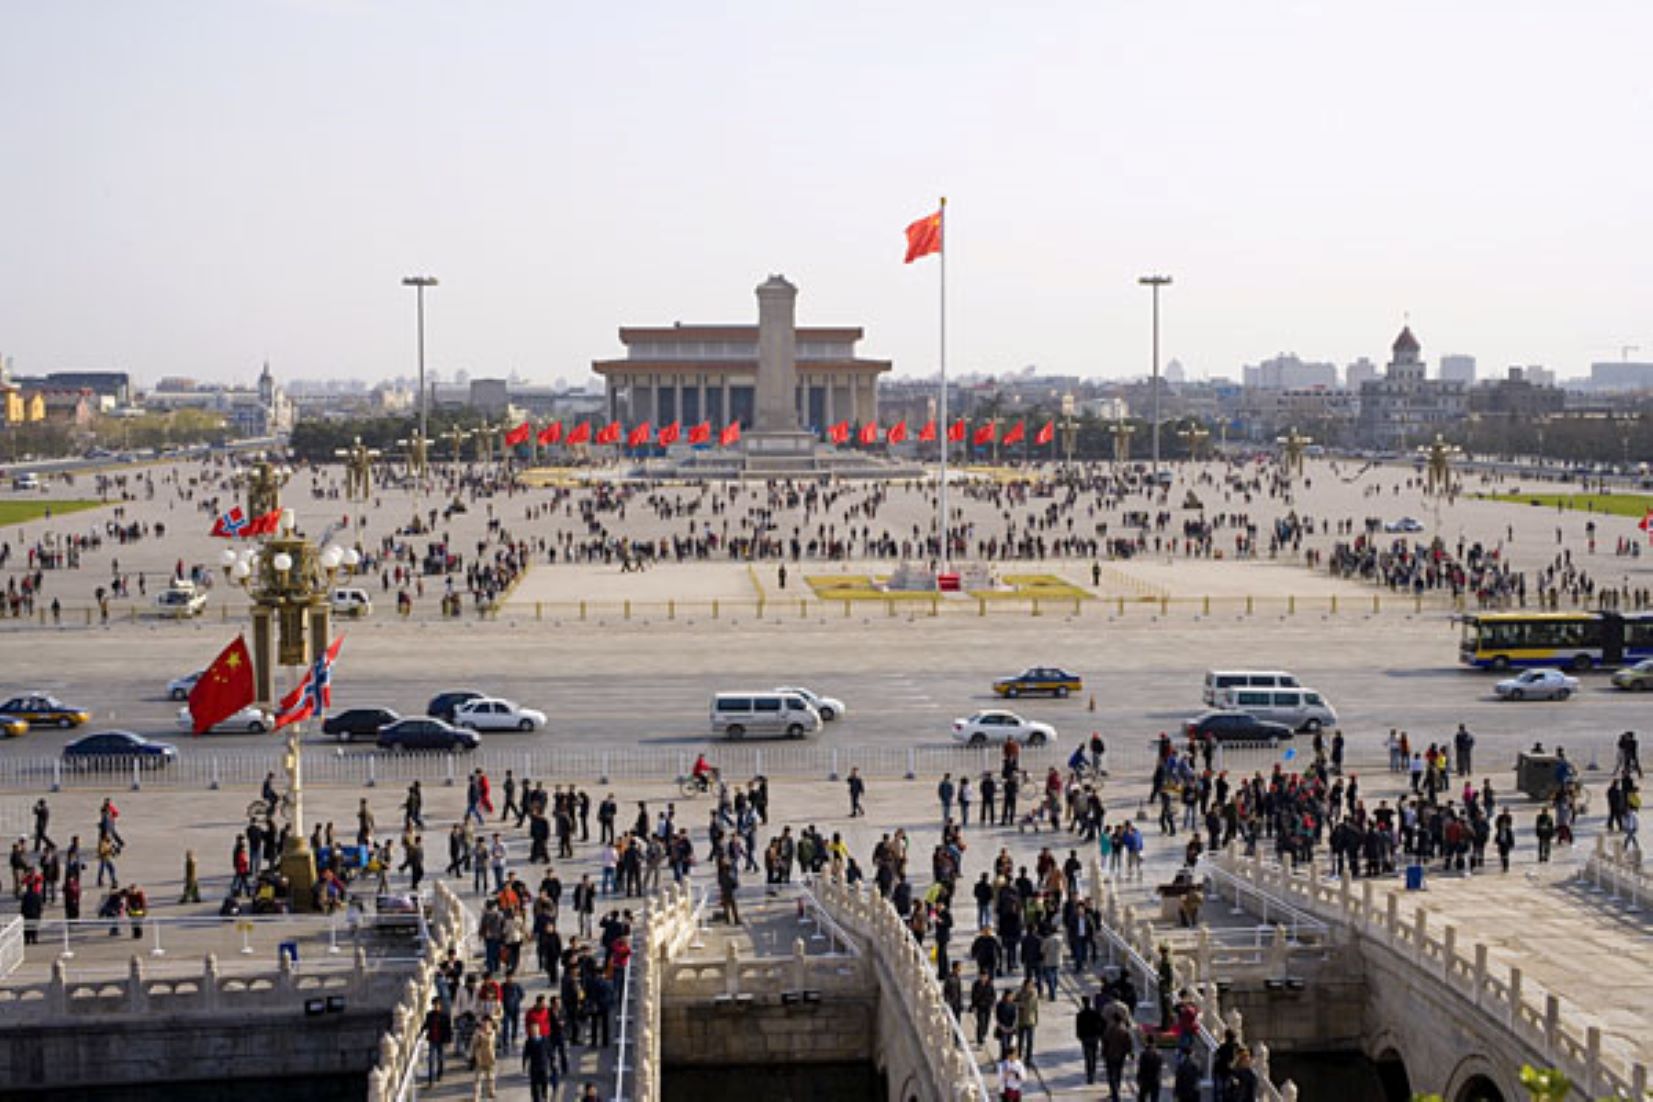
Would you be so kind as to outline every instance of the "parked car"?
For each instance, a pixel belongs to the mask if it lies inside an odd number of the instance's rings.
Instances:
[[[176,701],[187,700],[191,692],[203,674],[205,670],[198,670],[173,680],[167,683],[167,694],[170,699]]]
[[[372,602],[366,588],[340,587],[332,590],[330,596],[331,610],[335,616],[359,618],[369,616],[372,611]]]
[[[966,718],[954,720],[951,736],[957,741],[973,746],[1005,742],[1013,738],[1024,745],[1037,746],[1057,741],[1057,733],[1051,725],[1026,719],[1012,712],[997,710],[986,710]]]
[[[443,692],[432,698],[427,706],[426,715],[452,723],[455,709],[464,702],[481,698],[485,694],[474,690],[452,690]]]
[[[1494,686],[1498,698],[1514,701],[1537,699],[1567,700],[1580,686],[1579,680],[1554,668],[1537,668],[1524,671],[1517,676],[1499,682]]]
[[[400,720],[379,729],[376,741],[381,749],[420,751],[474,751],[480,744],[480,737],[475,731],[458,728],[445,721],[430,717],[413,717]]]
[[[1220,742],[1254,742],[1272,744],[1295,737],[1293,729],[1287,725],[1258,718],[1243,710],[1221,709],[1202,713],[1184,724],[1184,732],[1192,737]]]
[[[33,727],[55,726],[62,728],[71,728],[89,723],[90,711],[69,706],[51,695],[38,692],[15,697],[0,705],[0,714],[23,720]]]
[[[201,615],[208,600],[208,593],[187,580],[175,579],[167,588],[155,594],[154,603],[157,615],[169,618],[186,619]]]
[[[135,760],[144,768],[158,768],[173,764],[178,754],[176,746],[168,743],[150,740],[129,731],[115,730],[86,735],[66,745],[61,752],[66,765],[87,766],[102,763]]]
[[[454,708],[452,722],[457,726],[479,731],[500,730],[532,731],[543,728],[547,722],[546,713],[522,707],[505,698],[479,697],[461,703]]]
[[[342,742],[349,742],[359,738],[375,738],[381,729],[400,720],[400,715],[389,708],[354,708],[330,715],[323,721],[323,733],[334,736]]]
[[[993,683],[992,689],[998,696],[1013,698],[1034,694],[1046,694],[1061,698],[1083,690],[1082,679],[1077,675],[1057,667],[1034,667],[1026,670],[1016,676],[998,680]]]
[[[1425,530],[1424,525],[1416,519],[1409,516],[1404,516],[1393,521],[1386,522],[1383,527],[1386,532],[1393,533],[1417,533]]]
[[[274,729],[274,716],[269,712],[254,706],[247,706],[211,727],[207,733],[262,733]],[[177,721],[179,728],[188,731],[193,730],[194,720],[188,705],[179,710]]]
[[[711,703],[710,726],[713,734],[739,739],[749,735],[801,738],[822,728],[822,718],[810,702],[797,693],[751,691],[717,693]]]
[[[31,727],[26,720],[14,716],[0,715],[0,737],[9,738],[19,737],[27,733]]]
[[[1630,691],[1646,691],[1653,688],[1653,659],[1645,659],[1630,666],[1615,671],[1610,680],[1614,687]]]
[[[831,722],[842,717],[846,712],[844,704],[838,699],[818,694],[809,689],[800,687],[776,688],[775,693],[799,695],[815,709],[823,721]]]

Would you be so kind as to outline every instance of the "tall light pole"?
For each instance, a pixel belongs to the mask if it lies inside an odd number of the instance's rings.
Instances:
[[[1151,413],[1152,419],[1152,477],[1157,479],[1160,466],[1160,390],[1159,385],[1160,363],[1159,338],[1159,292],[1161,287],[1172,283],[1171,277],[1163,275],[1151,275],[1139,278],[1139,284],[1151,287],[1152,291],[1153,344]]]
[[[416,288],[419,392],[419,431],[421,440],[429,440],[428,427],[427,392],[425,373],[425,344],[423,298],[425,288],[438,285],[438,280],[434,277],[422,275],[404,277],[401,284]]]

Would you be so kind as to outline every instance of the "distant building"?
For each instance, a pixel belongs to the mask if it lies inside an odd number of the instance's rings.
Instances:
[[[164,377],[156,388],[142,395],[143,408],[163,412],[187,408],[198,409],[222,415],[231,437],[256,438],[286,434],[291,430],[295,415],[293,406],[282,387],[277,384],[267,361],[252,388],[201,384],[192,379],[180,377]]]
[[[1367,357],[1362,357],[1346,366],[1345,387],[1358,395],[1363,385],[1368,382],[1375,381],[1378,377],[1378,367]]]
[[[1592,363],[1589,384],[1590,389],[1600,391],[1636,391],[1653,390],[1653,362],[1616,361]]]
[[[1332,388],[1337,386],[1337,370],[1334,364],[1302,361],[1294,354],[1281,354],[1257,365],[1243,367],[1242,372],[1243,386],[1255,389],[1285,389],[1304,390],[1319,387]]]
[[[1504,380],[1488,380],[1472,388],[1469,393],[1469,412],[1485,416],[1502,416],[1512,418],[1523,418],[1559,414],[1566,406],[1565,393],[1552,385],[1536,383],[1527,377],[1524,368],[1512,367]]]
[[[1183,384],[1186,380],[1186,374],[1183,366],[1178,359],[1172,359],[1165,366],[1163,374],[1167,382],[1175,386]]]
[[[1359,434],[1366,443],[1382,448],[1402,448],[1421,442],[1459,422],[1468,413],[1467,388],[1461,383],[1428,379],[1420,344],[1409,328],[1405,327],[1392,345],[1392,357],[1383,378],[1364,383],[1359,394]]]
[[[1442,381],[1460,383],[1466,386],[1473,386],[1476,381],[1476,360],[1474,356],[1459,354],[1448,354],[1442,356],[1439,362],[1439,377]]]

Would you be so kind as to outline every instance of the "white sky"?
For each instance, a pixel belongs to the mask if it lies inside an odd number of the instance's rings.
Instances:
[[[1166,271],[1162,348],[1195,375],[1225,374],[1282,350],[1343,363],[1363,354],[1382,364],[1407,312],[1432,364],[1443,352],[1475,353],[1483,377],[1512,363],[1542,363],[1570,376],[1634,343],[1653,359],[1653,3],[1531,0],[945,2],[565,3],[349,2],[8,2],[0,45],[0,349],[23,372],[92,367],[250,381],[266,356],[281,377],[412,373],[415,305],[400,277],[429,271],[443,282],[427,295],[429,364],[440,371],[584,379],[589,361],[619,355],[618,325],[755,320],[754,286],[775,271],[800,285],[800,324],[863,324],[862,354],[893,359],[902,375],[935,370],[937,262],[902,266],[903,226],[949,196],[949,368],[1133,376],[1149,365],[1149,301],[1138,275]]]

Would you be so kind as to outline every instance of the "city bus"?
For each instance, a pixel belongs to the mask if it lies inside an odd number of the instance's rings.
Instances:
[[[1576,670],[1617,666],[1653,656],[1653,613],[1577,612],[1506,612],[1462,615],[1458,618],[1462,626],[1459,661],[1466,666],[1502,670],[1514,667],[1561,666]]]

